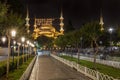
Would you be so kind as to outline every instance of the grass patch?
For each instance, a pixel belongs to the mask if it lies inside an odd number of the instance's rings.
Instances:
[[[110,66],[105,65],[97,63],[96,62],[97,71],[101,72],[102,73],[106,74],[115,78],[120,79],[120,69],[114,68]],[[89,61],[81,60],[79,60],[79,63],[77,58],[75,58],[68,56],[59,56],[61,57],[68,60],[76,62],[78,62],[80,65],[85,66],[89,68],[93,69],[93,65],[94,63]]]
[[[28,59],[28,61],[23,64],[19,66],[19,69],[17,69],[10,71],[8,76],[8,80],[19,80],[22,75],[27,68],[30,63],[34,57],[33,55],[32,57]],[[0,80],[6,80],[6,76],[3,76]]]

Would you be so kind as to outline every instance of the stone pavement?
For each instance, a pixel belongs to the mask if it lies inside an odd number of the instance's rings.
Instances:
[[[50,56],[39,56],[37,60],[36,61],[35,65],[30,78],[29,80],[93,80],[89,78],[73,69],[66,65],[53,58]]]

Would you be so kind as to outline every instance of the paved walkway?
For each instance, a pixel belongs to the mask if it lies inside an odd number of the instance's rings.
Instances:
[[[92,80],[82,74],[71,68],[55,59],[49,56],[40,56],[36,61],[36,63],[31,75],[30,80]]]

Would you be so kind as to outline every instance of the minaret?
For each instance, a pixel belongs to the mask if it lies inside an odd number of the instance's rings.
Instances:
[[[29,17],[29,12],[27,7],[27,12],[26,17],[25,21],[26,19],[26,24],[25,25],[27,29],[27,33],[31,32],[30,31],[29,29],[30,25],[29,22],[30,18]]]
[[[101,11],[100,18],[100,24],[99,22],[101,29],[102,32],[104,30],[103,25],[104,25],[102,13]]]
[[[62,11],[61,9],[60,21],[60,32],[62,35],[64,31],[63,27],[64,25],[63,20],[64,20]]]

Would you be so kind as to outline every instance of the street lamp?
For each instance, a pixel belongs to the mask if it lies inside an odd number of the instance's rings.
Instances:
[[[109,28],[109,33],[110,33],[110,47],[112,46],[112,32],[113,32],[113,28]],[[110,48],[110,49],[112,49]]]
[[[31,50],[31,42],[29,40],[29,56],[30,58]]]
[[[18,54],[17,65],[17,70],[19,67],[19,60],[20,48],[21,43],[17,43],[18,45]]]
[[[102,45],[102,41],[99,41],[100,45]]]
[[[14,46],[16,43],[16,41],[13,41]]]
[[[16,41],[13,41],[13,66],[14,64],[14,55],[15,49]]]
[[[34,53],[33,52],[33,48],[36,46],[32,43],[30,43],[30,54]],[[46,48],[47,47],[44,47],[44,51]]]
[[[27,40],[27,44],[31,43],[29,42],[31,41]]]
[[[13,30],[11,32],[13,39],[16,35],[16,31],[14,30]]]
[[[113,29],[114,28],[109,28],[109,32],[112,33]]]
[[[27,48],[28,46],[27,51],[27,57],[29,57],[29,46],[30,42],[31,41],[27,40]]]
[[[6,37],[2,37],[2,42],[5,43],[6,39]]]
[[[32,53],[32,43],[31,42],[29,43],[30,47],[30,56]],[[45,51],[45,46],[44,49]]]
[[[22,37],[21,40],[23,44],[23,64],[24,62],[24,47],[25,37]]]
[[[21,40],[24,44],[25,41],[25,37],[22,37]]]
[[[34,43],[32,46],[34,49],[35,56],[37,53],[37,47],[34,47],[38,45],[36,44],[38,44],[35,40]],[[48,47],[47,50],[49,50]]]
[[[7,63],[7,67],[6,71],[7,69],[6,76],[8,79],[9,68],[10,56],[11,51],[10,48],[10,39],[11,37],[15,37],[16,36],[16,32],[17,31],[13,30],[11,31],[11,35],[9,34],[9,30],[7,35],[8,39],[8,54]]]

